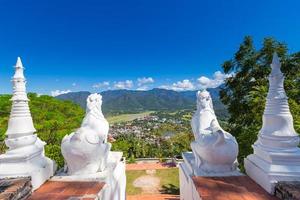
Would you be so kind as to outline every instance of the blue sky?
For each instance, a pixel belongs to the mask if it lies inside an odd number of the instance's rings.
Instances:
[[[59,93],[63,91],[79,91],[83,90],[96,91],[119,88],[138,89],[147,89],[155,87],[171,88],[175,90],[198,89],[202,83],[207,87],[213,87],[221,82],[225,76],[217,71],[221,71],[222,62],[231,58],[245,35],[252,35],[258,47],[265,36],[271,36],[288,44],[291,52],[300,51],[300,0],[269,0],[265,1],[259,0],[213,0],[209,1],[195,0],[92,0],[79,1],[59,0],[46,1],[40,0],[0,0],[0,93],[10,93],[12,89],[9,81],[13,73],[13,69],[17,56],[21,56],[28,81],[28,90],[44,94]]]

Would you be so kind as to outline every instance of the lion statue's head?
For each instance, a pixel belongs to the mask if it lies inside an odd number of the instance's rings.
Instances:
[[[95,93],[90,95],[89,95],[87,99],[87,105],[86,112],[88,113],[92,111],[94,111],[102,113],[101,107],[102,105],[102,96],[99,94]]]
[[[208,110],[208,109],[214,112],[213,107],[212,99],[210,95],[210,93],[205,90],[201,91],[198,91],[196,95],[197,97],[197,110],[199,111],[204,110]]]

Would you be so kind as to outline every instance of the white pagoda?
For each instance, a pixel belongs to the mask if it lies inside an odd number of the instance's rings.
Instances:
[[[36,189],[54,174],[56,163],[44,155],[44,146],[46,143],[40,140],[35,133],[37,131],[34,127],[28,104],[29,100],[26,93],[26,80],[23,73],[24,69],[20,57],[18,57],[15,69],[15,73],[12,79],[13,87],[12,107],[7,129],[5,143],[8,148],[9,148],[5,154],[0,155],[0,178],[21,177],[30,176],[32,180],[33,189]]]
[[[258,136],[258,140],[253,144],[254,153],[248,156],[245,160],[245,166],[246,172],[250,177],[267,191],[272,194],[275,186],[278,181],[289,181],[300,180],[300,148],[298,148],[299,142],[299,136],[294,129],[293,124],[293,118],[290,112],[286,94],[284,88],[284,76],[280,69],[281,68],[281,64],[276,53],[275,52],[271,66],[272,70],[269,76],[269,89],[267,97],[266,105],[263,117],[263,124]]]

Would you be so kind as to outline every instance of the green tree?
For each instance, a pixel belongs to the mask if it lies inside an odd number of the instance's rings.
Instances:
[[[256,141],[258,133],[262,124],[262,119],[268,88],[268,76],[271,70],[270,66],[273,53],[277,51],[282,63],[282,70],[285,75],[285,87],[289,100],[290,109],[293,115],[296,131],[300,132],[300,88],[300,52],[290,54],[286,44],[277,41],[272,38],[265,38],[260,49],[256,49],[250,36],[246,36],[243,41],[238,50],[230,60],[224,62],[222,66],[225,73],[229,74],[234,72],[234,75],[226,79],[224,87],[221,89],[220,94],[221,100],[228,108],[230,115],[228,123],[229,130],[235,137],[236,135],[239,145],[239,161],[242,165],[244,157],[252,153],[252,149],[251,145]]]

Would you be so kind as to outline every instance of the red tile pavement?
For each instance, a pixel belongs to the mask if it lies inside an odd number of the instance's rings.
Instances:
[[[138,163],[130,164],[126,164],[126,170],[143,170],[160,169],[164,169],[173,168],[177,166],[174,164],[165,163],[161,163],[157,162],[159,163]]]
[[[277,198],[269,194],[262,188],[251,179],[247,176],[233,176],[231,177],[193,177],[193,181],[202,200],[260,200],[277,200]]]
[[[37,190],[33,193],[29,200],[43,200],[47,199],[64,200],[71,198],[90,199],[94,199],[98,196],[97,195],[102,189],[105,184],[103,183],[93,181],[89,182],[84,182],[74,181],[70,182],[54,181],[49,181],[44,184]]]
[[[179,195],[175,195],[161,194],[150,194],[148,195],[131,195],[127,196],[127,200],[178,200],[180,199]]]

